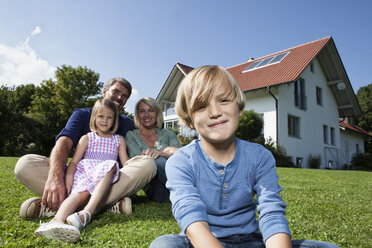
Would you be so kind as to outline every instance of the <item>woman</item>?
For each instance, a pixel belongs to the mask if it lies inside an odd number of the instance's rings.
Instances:
[[[163,121],[162,113],[159,105],[152,97],[144,97],[136,103],[135,110],[134,122],[137,129],[127,132],[126,137],[127,148],[130,158],[139,155],[148,155],[154,159],[157,167],[157,174],[151,182],[143,188],[150,200],[157,202],[169,202],[169,190],[164,186],[167,180],[165,172],[165,164],[168,158],[176,152],[180,146],[176,134],[170,130],[162,129]]]

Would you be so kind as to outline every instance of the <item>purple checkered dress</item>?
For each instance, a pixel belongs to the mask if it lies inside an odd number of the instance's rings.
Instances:
[[[74,182],[72,188],[72,193],[77,192],[82,192],[88,190],[92,194],[95,186],[112,168],[114,165],[116,168],[116,172],[112,179],[112,184],[118,180],[119,172],[119,168],[117,160],[118,156],[118,150],[120,143],[119,139],[119,135],[115,134],[110,137],[102,137],[98,136],[95,132],[89,132],[88,135],[88,146],[84,155],[84,158],[78,163],[76,171],[74,175]]]

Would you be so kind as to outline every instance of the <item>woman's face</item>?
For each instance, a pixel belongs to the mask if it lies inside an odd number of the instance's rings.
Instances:
[[[138,114],[139,120],[142,126],[146,128],[154,128],[156,124],[157,114],[155,110],[143,102],[141,102],[139,103]]]

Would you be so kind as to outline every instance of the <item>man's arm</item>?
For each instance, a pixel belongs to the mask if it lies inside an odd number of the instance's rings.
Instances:
[[[73,145],[73,141],[67,136],[62,136],[57,140],[55,145],[52,150],[50,157],[49,168],[49,172],[47,180],[45,185],[43,194],[42,199],[43,204],[56,211],[60,205],[65,199],[66,194],[66,190],[64,182],[64,170],[66,167],[69,152],[71,151]]]
[[[223,248],[223,247],[216,237],[210,232],[209,227],[207,222],[203,221],[198,221],[189,225],[186,230],[186,234],[195,248]]]

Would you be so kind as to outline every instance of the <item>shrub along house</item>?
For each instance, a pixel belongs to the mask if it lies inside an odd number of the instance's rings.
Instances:
[[[265,139],[271,139],[275,144],[283,147],[296,166],[301,167],[308,167],[309,156],[322,158],[320,168],[342,169],[345,164],[349,164],[352,156],[357,153],[364,153],[364,138],[370,134],[353,125],[350,120],[361,113],[356,97],[332,37],[327,37],[307,43],[256,59],[252,58],[245,62],[226,69],[235,77],[246,96],[246,109],[252,109],[263,116],[264,124],[263,132]],[[163,107],[166,128],[178,128],[178,118],[174,111],[174,105],[178,86],[182,80],[193,68],[182,64],[176,63],[156,99]],[[180,125],[179,130],[181,135],[192,136],[197,134]]]

